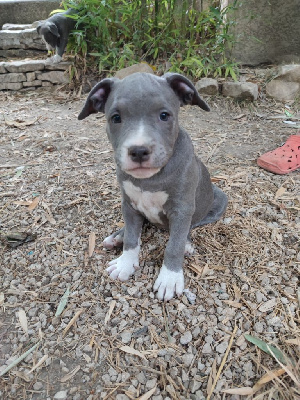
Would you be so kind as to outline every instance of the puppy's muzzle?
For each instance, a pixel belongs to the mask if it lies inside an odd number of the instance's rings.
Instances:
[[[128,150],[128,154],[132,161],[135,162],[140,163],[140,164],[149,160],[150,159],[151,151],[148,147],[144,146],[131,146]]]

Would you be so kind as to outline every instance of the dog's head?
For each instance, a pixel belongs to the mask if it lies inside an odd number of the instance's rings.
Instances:
[[[81,112],[77,118],[81,120],[93,113],[105,112],[107,120],[107,134],[115,152],[115,159],[119,168],[128,174],[139,179],[148,178],[159,172],[167,163],[171,157],[179,133],[178,117],[179,107],[187,104],[196,105],[206,111],[210,111],[208,105],[202,100],[194,86],[188,79],[181,75],[168,73],[161,77],[145,73],[135,73],[121,80],[114,78],[105,79],[98,83],[91,91]]]
[[[42,21],[37,27],[37,31],[42,37],[45,43],[48,50],[52,50],[59,46],[60,35],[57,27],[53,22],[47,21]]]

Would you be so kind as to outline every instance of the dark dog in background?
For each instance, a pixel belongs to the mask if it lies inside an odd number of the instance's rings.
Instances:
[[[52,57],[47,60],[47,62],[52,63],[58,63],[62,60],[62,56],[65,50],[66,46],[68,42],[68,38],[71,31],[76,26],[76,20],[67,16],[76,14],[76,10],[70,9],[64,12],[55,14],[46,20],[41,22],[37,27],[37,31],[42,37],[46,45],[48,51],[56,50],[56,54]]]

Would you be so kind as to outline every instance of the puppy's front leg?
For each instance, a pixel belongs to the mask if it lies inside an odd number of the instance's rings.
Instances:
[[[161,300],[167,301],[173,298],[175,294],[180,295],[183,293],[184,286],[183,263],[184,258],[186,241],[187,239],[191,224],[192,216],[186,215],[179,215],[176,213],[169,221],[170,237],[165,250],[164,261],[157,279],[156,280],[154,286],[154,291],[157,291],[157,298]]]
[[[123,201],[122,206],[122,212],[125,223],[124,237],[123,242],[123,252],[121,256],[113,260],[109,263],[109,267],[106,269],[112,279],[118,279],[122,281],[126,281],[135,271],[139,266],[139,258],[140,242],[140,238],[144,217],[132,208],[127,202]]]

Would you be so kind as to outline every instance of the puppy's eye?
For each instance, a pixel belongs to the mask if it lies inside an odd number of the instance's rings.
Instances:
[[[168,120],[170,115],[166,112],[162,112],[160,115],[160,120],[165,121],[167,121]]]
[[[114,114],[111,118],[112,123],[118,124],[116,123],[121,123],[121,116],[118,114]]]

